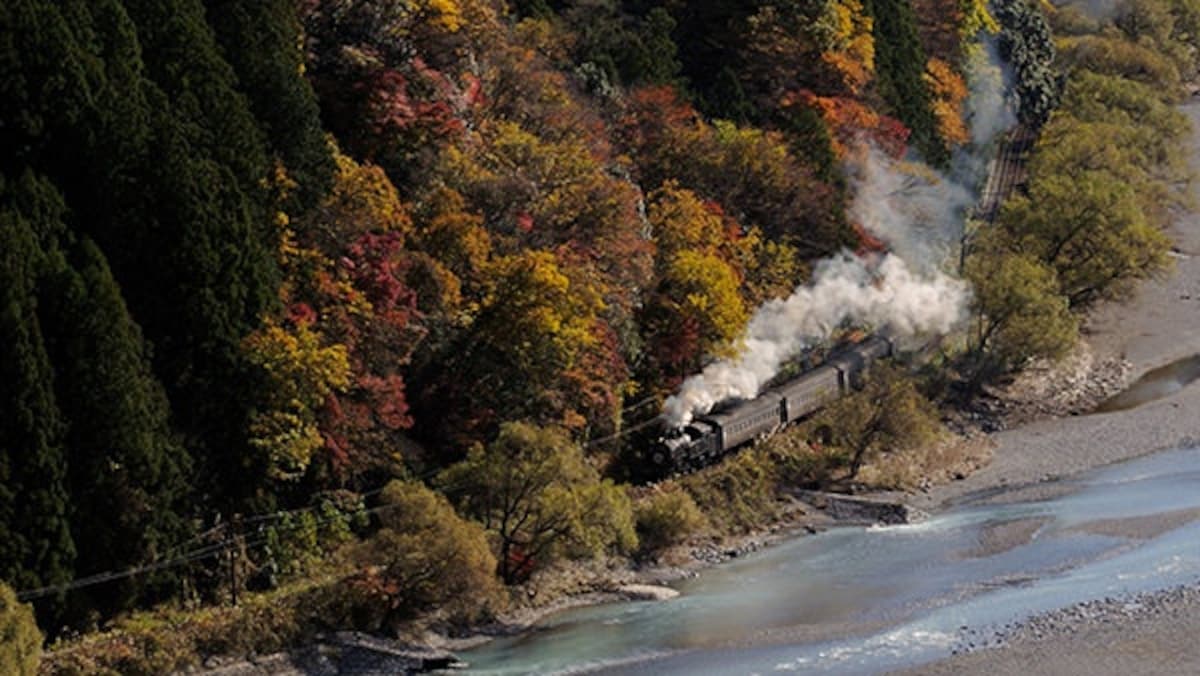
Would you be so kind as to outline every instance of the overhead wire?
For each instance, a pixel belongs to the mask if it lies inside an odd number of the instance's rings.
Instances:
[[[17,591],[17,598],[23,602],[153,572],[184,566],[218,556],[235,546],[250,548],[265,544],[272,536],[268,531],[260,535],[231,537],[227,536],[220,542],[194,549],[175,556],[127,568],[104,571],[58,584]],[[235,527],[242,528],[274,522],[288,517],[324,509],[323,503],[300,508],[270,512],[232,519],[214,525],[173,548],[177,549],[216,536]],[[381,505],[372,508],[334,515],[312,522],[271,527],[276,534],[305,527],[324,525],[349,516],[377,514],[398,505]],[[585,448],[615,440],[656,423],[661,419],[661,415],[620,431],[588,442]],[[658,399],[652,395],[621,411],[625,413],[641,408]],[[356,495],[361,499],[380,494],[386,489],[386,485]],[[433,476],[439,470],[430,470],[415,477],[423,481]]]
[[[19,591],[17,595],[19,600],[24,601],[62,593],[155,571],[178,567],[217,556],[234,547],[251,548],[267,543],[273,536],[270,531],[264,531],[259,534],[251,536],[242,535],[223,538],[222,542],[202,547],[179,556],[124,569],[101,572],[60,584]],[[386,504],[348,514],[341,514],[330,516],[312,523],[298,523],[282,528],[282,532],[313,526],[325,525],[349,516],[377,514],[401,506],[394,504]],[[223,529],[231,528],[239,522],[229,521],[222,525]],[[274,528],[275,535],[280,532],[280,528]]]

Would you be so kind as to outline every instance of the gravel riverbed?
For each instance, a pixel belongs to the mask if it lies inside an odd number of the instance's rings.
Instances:
[[[900,673],[913,674],[944,674],[1124,676],[1130,674],[1182,675],[1200,672],[1200,580],[1191,584],[1156,593],[1091,601],[1041,615],[999,629],[964,627],[954,657]],[[1052,480],[1157,451],[1196,443],[1200,436],[1200,389],[1200,383],[1129,410],[1089,415],[1083,410],[1067,411],[1068,416],[1033,421],[992,435],[996,445],[991,464],[963,480],[939,486],[913,500],[918,507],[932,509],[994,492],[994,500],[1038,499],[1040,493],[1058,490]],[[1170,273],[1142,285],[1130,299],[1102,307],[1089,319],[1085,333],[1090,364],[1102,365],[1092,379],[1112,379],[1116,368],[1127,382],[1155,368],[1200,353],[1200,213],[1179,214],[1169,233],[1174,241],[1175,267]],[[1178,526],[1181,514],[1163,514],[1161,524],[1140,524],[1147,534]],[[1195,129],[1200,130],[1200,100],[1181,106]],[[1192,133],[1192,168],[1200,168],[1200,131]],[[1080,385],[1068,377],[1059,379],[1058,390],[1096,386]],[[1055,391],[1053,372],[1046,372],[1045,392]]]

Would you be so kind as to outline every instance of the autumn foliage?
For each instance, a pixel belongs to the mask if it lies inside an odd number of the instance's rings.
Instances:
[[[815,0],[800,2],[497,2],[493,0],[95,0],[29,0],[0,7],[0,176],[0,401],[12,414],[0,421],[0,460],[10,492],[0,491],[0,574],[22,590],[184,555],[246,515],[311,526],[301,515],[343,493],[383,494],[382,502],[408,521],[371,520],[343,537],[362,540],[354,582],[387,627],[435,607],[467,608],[468,590],[447,583],[460,565],[470,586],[484,588],[495,568],[510,583],[550,561],[630,551],[636,540],[628,496],[601,476],[630,476],[629,429],[654,419],[660,399],[709,360],[734,352],[754,308],[803,284],[816,259],[871,242],[847,220],[843,160],[867,143],[894,157],[965,144],[963,56],[991,18],[977,1]],[[36,602],[43,627],[75,626],[182,593],[212,601],[222,584],[211,556],[126,582]],[[484,491],[514,467],[540,483],[526,505],[541,526],[506,527],[496,514],[507,507],[438,483],[453,504],[421,482],[455,476]],[[673,497],[642,519],[657,548],[695,526],[690,503]],[[245,533],[247,568],[280,571],[300,546]],[[1078,41],[1068,53],[1081,64],[1101,61],[1096,42]],[[442,529],[456,540],[417,552]],[[1025,9],[1012,9],[1010,24],[1034,21]],[[333,550],[309,541],[311,560]],[[1014,54],[1046,47],[1013,43]]]

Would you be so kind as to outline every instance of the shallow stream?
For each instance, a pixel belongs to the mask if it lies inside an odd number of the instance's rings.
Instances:
[[[1134,408],[1148,402],[1166,397],[1180,390],[1200,377],[1200,355],[1193,355],[1149,371],[1126,389],[1100,404],[1096,409],[1095,413],[1106,413]]]
[[[964,641],[964,627],[984,630],[1085,600],[1164,588],[1200,579],[1200,449],[1185,449],[1158,454],[1039,488],[1040,499],[1015,503],[998,494],[980,496],[920,523],[903,526],[835,529],[813,536],[802,537],[709,570],[676,586],[682,594],[671,601],[617,603],[569,611],[554,616],[524,635],[501,639],[461,655],[475,673],[501,674],[606,672],[658,674],[841,673],[873,673],[941,658]]]

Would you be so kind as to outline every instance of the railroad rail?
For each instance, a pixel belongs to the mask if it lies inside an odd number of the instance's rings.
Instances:
[[[1001,140],[996,154],[989,164],[986,182],[974,214],[976,219],[989,223],[993,223],[1005,199],[1020,185],[1025,181],[1027,174],[1025,165],[1030,151],[1037,136],[1036,132],[1028,126],[1021,124],[1006,133]]]

